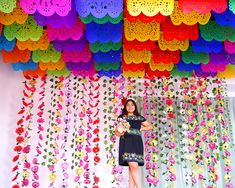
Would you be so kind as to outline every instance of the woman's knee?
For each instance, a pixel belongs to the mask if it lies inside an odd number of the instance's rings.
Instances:
[[[129,168],[131,171],[138,170],[138,163],[134,162],[129,162],[128,165],[129,163]]]

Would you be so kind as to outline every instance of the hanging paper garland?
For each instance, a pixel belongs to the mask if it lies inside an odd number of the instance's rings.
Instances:
[[[73,52],[78,51],[76,52],[81,52],[85,49],[86,43],[86,41],[85,36],[82,36],[78,41],[70,39],[63,41],[57,40],[59,39],[55,40],[54,39],[53,45],[56,50],[57,51],[59,52],[64,51],[69,52]]]
[[[71,38],[72,39],[77,41],[78,40],[83,36],[83,29],[84,25],[81,21],[80,19],[77,19],[73,26],[70,28],[65,27],[67,26],[63,26],[59,28],[54,28],[49,25],[47,25],[48,37],[49,40],[52,41],[56,40],[57,39],[63,41]]]
[[[47,30],[43,30],[43,34],[40,38],[39,40],[35,41],[33,41],[29,39],[25,41],[21,41],[17,40],[16,45],[20,50],[25,50],[27,49],[31,51],[41,50],[45,50],[48,49],[50,43],[48,39],[47,32]]]
[[[67,15],[65,16],[61,16],[57,14],[54,14],[48,17],[49,16],[45,16],[37,12],[34,13],[34,18],[38,25],[43,26],[49,25],[50,26],[54,28],[59,28],[64,26],[68,28],[70,28],[75,24],[77,17],[77,13],[75,9],[75,4],[73,0],[71,3],[71,9]]]
[[[80,90],[79,89],[81,79],[76,77],[73,79],[76,79],[78,81],[73,84],[74,93],[76,94],[73,95],[74,103],[72,106],[74,110],[74,118],[72,138],[72,142],[70,146],[73,150],[73,151],[72,155],[73,159],[71,162],[71,169],[74,170],[75,174],[73,178],[74,182],[79,184],[78,185],[82,184],[81,183],[80,178],[84,171],[83,166],[83,152],[84,154],[83,147],[83,143],[85,139],[84,135],[83,124],[83,118],[85,115],[81,110],[79,113],[78,109],[83,106],[81,105],[80,107],[79,103],[79,100],[83,102],[82,99],[84,96],[79,94],[80,92],[81,91],[83,95],[84,94],[83,90]],[[81,123],[82,124],[77,124],[77,117],[78,115]],[[77,152],[80,151],[81,151],[81,153]]]
[[[39,158],[42,154],[43,150],[42,149],[42,142],[44,138],[43,135],[44,131],[44,127],[43,125],[45,120],[44,119],[44,111],[45,105],[44,101],[45,95],[46,88],[45,90],[46,80],[46,76],[40,78],[41,84],[39,93],[40,97],[38,100],[39,104],[37,108],[39,111],[37,114],[37,125],[38,142],[36,146],[35,147],[35,153],[31,163],[35,166],[32,166],[31,170],[33,174],[32,177],[32,187],[36,188],[39,187],[40,183],[39,182],[39,177],[38,172],[40,168],[40,165]]]
[[[3,62],[6,63],[14,63],[21,62],[25,63],[29,61],[30,59],[30,54],[31,54],[29,50],[23,50],[25,51],[20,50],[15,46],[13,50],[9,52],[5,51],[4,49],[2,50]]]
[[[41,14],[45,16],[51,16],[55,13],[61,16],[66,16],[69,12],[71,9],[71,0],[66,0],[62,2],[57,0],[53,0],[49,2],[45,1],[39,1],[41,2],[36,1],[24,0],[20,0],[20,4],[24,11],[28,14],[33,14],[37,11]]]
[[[225,40],[224,43],[224,47],[226,51],[230,54],[235,54],[235,42],[231,42],[227,40]]]
[[[51,43],[48,48],[46,50],[42,50],[38,49],[38,50],[32,52],[32,59],[34,62],[38,62],[40,61],[44,63],[52,61],[53,62],[57,62],[61,57],[61,53],[56,51]]]
[[[177,41],[179,40],[174,39],[170,41],[166,41],[163,36],[163,34],[161,34],[160,39],[158,41],[159,48],[164,51],[165,50],[176,51],[178,50],[185,51],[188,49],[189,45],[189,41],[188,39],[181,41]]]
[[[93,187],[91,188],[95,188],[98,187],[100,179],[101,178],[97,176],[97,171],[96,167],[100,162],[101,157],[100,154],[100,144],[99,146],[100,140],[100,121],[99,114],[100,110],[98,107],[98,106],[100,102],[100,92],[99,90],[100,86],[99,82],[100,78],[98,77],[96,78],[91,78],[90,81],[91,88],[90,89],[90,96],[92,100],[89,103],[90,108],[93,113],[92,117],[93,121],[92,123],[93,125],[93,133],[95,137],[92,140],[93,149],[92,150],[94,154],[94,172],[92,173],[93,177]]]
[[[209,0],[201,2],[194,0],[193,2],[190,0],[179,0],[179,6],[181,10],[185,13],[189,13],[194,10],[200,13],[207,13],[213,10],[214,12],[221,13],[225,11],[227,7],[227,1],[225,0],[221,0],[217,1]]]
[[[20,171],[26,166],[22,167],[21,164],[21,160],[23,160],[27,158],[23,158],[24,153],[29,152],[30,147],[24,146],[27,142],[28,131],[29,125],[26,125],[27,121],[29,123],[31,116],[30,112],[31,113],[30,109],[32,109],[32,102],[33,102],[30,98],[35,90],[36,89],[32,86],[33,87],[28,86],[30,82],[31,78],[32,77],[26,77],[25,76],[26,80],[24,84],[25,87],[23,91],[23,95],[24,95],[22,103],[23,104],[20,111],[18,113],[21,117],[17,122],[16,135],[17,133],[16,142],[16,146],[14,147],[14,151],[18,153],[13,157],[13,163],[15,163],[13,168],[12,171],[15,174],[12,180],[13,184],[14,183],[13,187],[18,188],[19,188],[21,184],[27,183],[29,182],[25,180],[24,182],[19,182],[18,177],[20,173],[19,171]],[[25,175],[28,175],[28,172],[25,168]],[[26,163],[29,164],[28,168],[29,167],[30,168],[30,163]]]
[[[5,37],[4,35],[0,35],[0,50],[4,49],[5,51],[9,52],[13,50],[15,45],[16,40],[15,39],[11,41],[8,41]]]
[[[195,70],[200,70],[201,66],[200,64],[189,63],[185,63],[182,61],[181,61],[176,65],[179,71],[188,71],[189,72]]]
[[[228,9],[224,12],[219,14],[217,13],[213,13],[213,14],[215,18],[215,20],[219,25],[224,26],[228,25],[229,26],[235,28],[235,21],[231,18],[234,16],[233,12],[232,12]]]
[[[41,62],[38,63],[41,70],[61,70],[65,67],[65,63],[61,58],[59,61],[55,63],[53,62],[49,62],[45,63]]]
[[[200,37],[199,38],[199,39],[195,41],[191,41],[192,49],[193,51],[197,53],[200,52],[204,52],[208,53],[213,52],[218,53],[222,51],[223,47],[222,43],[218,41],[214,40],[210,41],[207,41]]]
[[[29,61],[25,63],[20,62],[12,64],[12,67],[14,71],[23,70],[21,71],[32,70],[36,70],[38,68],[38,64],[33,62],[31,59],[30,61]]]
[[[28,14],[25,13],[20,6],[18,2],[16,8],[14,8],[14,10],[9,14],[2,12],[0,12],[0,23],[4,24],[5,25],[10,25],[14,23],[15,22],[19,24],[23,24],[27,19],[28,18]],[[1,8],[1,4],[0,6]]]
[[[199,36],[199,31],[198,26],[197,24],[191,25],[187,25],[183,24],[183,23],[178,26],[174,25],[173,24],[170,20],[171,19],[167,19],[161,26],[163,34],[163,38],[167,41],[171,41],[171,40],[175,39],[180,41],[189,39],[192,40],[197,40]]]
[[[176,68],[176,65],[171,72],[171,76],[174,77],[178,75],[180,77],[191,77],[193,75],[192,71],[179,70],[178,68],[178,64]]]
[[[220,26],[217,22],[213,21],[209,21],[206,25],[200,25],[200,28],[201,36],[204,40],[209,41],[213,40],[214,39],[218,41],[221,41],[228,40],[232,42],[235,42],[235,36],[234,38],[235,29],[229,26],[223,26],[225,27]]]
[[[16,0],[2,0],[0,3],[0,11],[4,12],[5,13],[11,13],[16,6]]]
[[[159,39],[160,37],[160,24],[155,21],[149,22],[150,23],[146,23],[139,21],[134,22],[130,22],[126,19],[124,19],[124,30],[125,38],[129,41],[137,40],[143,42],[148,40],[155,41]]]
[[[98,2],[94,2],[93,0],[83,1],[85,0],[76,0],[76,9],[80,16],[82,17],[86,17],[90,15],[91,15],[99,19],[104,17],[107,15],[113,18],[117,18],[122,11],[123,7],[123,1],[114,1],[102,0]]]
[[[24,106],[28,108],[25,115],[25,124],[24,128],[25,132],[24,137],[24,141],[22,147],[22,154],[21,159],[23,163],[24,164],[22,169],[21,170],[20,175],[21,173],[23,178],[22,181],[22,186],[28,186],[29,183],[30,185],[30,179],[29,181],[31,164],[29,161],[29,154],[33,145],[30,141],[31,136],[32,132],[33,116],[32,110],[34,107],[34,99],[33,99],[36,89],[35,85],[36,85],[37,82],[35,78],[29,78],[29,81],[25,83],[25,86],[28,91],[26,92],[26,91],[25,90],[24,95],[27,100],[28,101],[24,100],[23,101]],[[29,93],[27,93],[28,92],[29,90]]]
[[[210,12],[209,12],[205,14],[194,11],[191,12],[186,14],[181,11],[181,9],[180,9],[177,1],[175,1],[174,6],[174,10],[172,14],[170,16],[171,20],[174,25],[181,25],[179,24],[183,23],[187,25],[193,25],[197,23],[201,23],[199,24],[204,25],[210,20],[211,14]]]
[[[166,16],[170,15],[173,11],[174,5],[174,0],[165,0],[167,1],[159,0],[154,0],[150,2],[146,0],[144,0],[141,2],[140,2],[137,0],[127,0],[126,5],[127,3],[127,9],[130,14],[130,15],[135,16],[139,15],[142,11],[146,16],[154,16],[160,12],[162,15]]]
[[[183,52],[182,53],[182,58],[183,62],[188,64],[189,63],[198,64],[202,63],[204,64],[208,64],[209,60],[209,54],[205,53],[195,53],[190,46],[187,51]]]
[[[29,39],[30,39],[33,41],[38,41],[42,35],[43,33],[43,28],[37,25],[33,17],[31,16],[29,16],[25,22],[22,25],[18,24],[15,21],[13,24],[5,26],[4,29],[4,34],[7,39],[7,40],[11,41],[15,38],[21,41],[25,41]]]

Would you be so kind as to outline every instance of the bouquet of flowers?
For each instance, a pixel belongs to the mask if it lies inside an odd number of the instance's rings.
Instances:
[[[117,129],[119,133],[128,132],[129,132],[130,126],[129,121],[128,123],[125,119],[119,118],[118,117],[117,125]]]

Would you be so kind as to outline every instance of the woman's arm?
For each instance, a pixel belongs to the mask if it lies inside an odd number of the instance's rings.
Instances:
[[[149,122],[147,121],[145,121],[140,124],[142,125],[140,131],[145,131],[152,130],[153,129],[153,125]]]

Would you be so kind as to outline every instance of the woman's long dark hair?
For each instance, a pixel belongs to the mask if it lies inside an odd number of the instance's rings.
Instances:
[[[127,99],[124,105],[124,107],[122,111],[122,115],[127,115],[128,113],[126,109],[126,106],[129,101],[130,101],[134,104],[135,108],[134,112],[132,113],[137,116],[139,115],[139,114],[136,102],[132,99]]]

